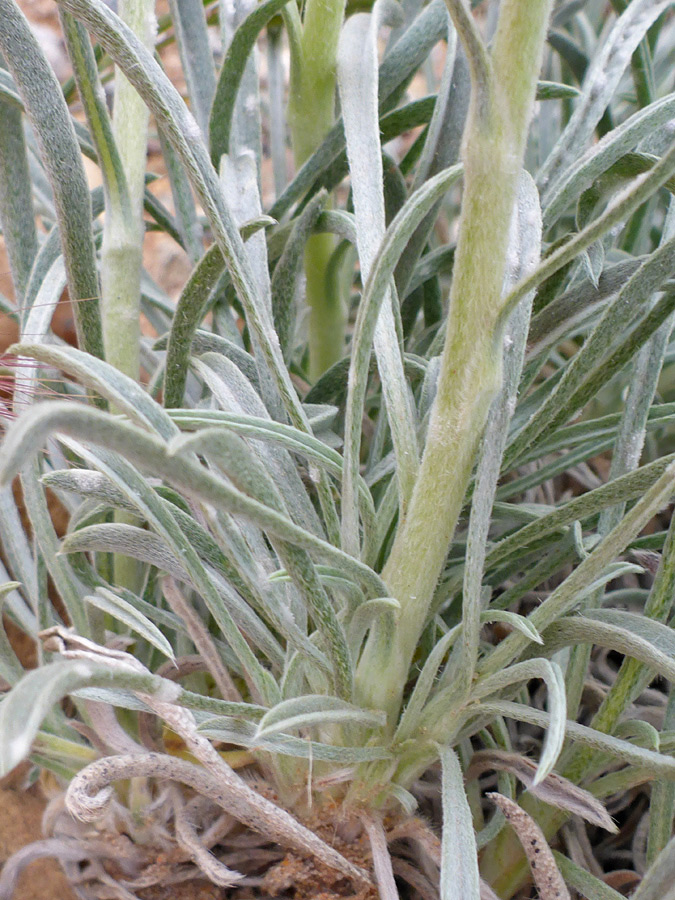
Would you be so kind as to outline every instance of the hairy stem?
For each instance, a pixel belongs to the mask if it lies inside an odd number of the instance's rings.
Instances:
[[[106,357],[110,363],[132,378],[138,378],[140,334],[140,284],[144,227],[142,216],[149,113],[146,105],[122,73],[117,70],[115,80],[113,132],[126,182],[128,202],[116,202],[115,194],[108,194],[111,202],[107,205],[101,256],[101,274]],[[119,16],[148,47],[152,47],[155,29],[153,0],[122,0],[119,6]]]
[[[127,202],[112,202],[107,205],[101,254],[101,281],[104,343],[107,360],[125,374],[138,380],[140,365],[140,290],[144,230],[143,211],[149,113],[146,104],[119,69],[116,73],[113,115],[113,132],[126,182]],[[149,49],[153,46],[155,31],[154,0],[121,0],[118,11],[122,19]],[[117,553],[114,558],[114,576],[116,584],[133,589],[137,588],[140,571],[139,563]],[[127,523],[137,521],[126,513],[118,512],[115,521]]]
[[[356,679],[362,702],[386,710],[393,725],[400,707],[403,689],[415,647],[426,622],[429,606],[454,532],[491,401],[501,383],[498,324],[509,232],[550,7],[550,0],[541,0],[525,5],[517,0],[506,0],[502,5],[491,61],[483,58],[483,46],[475,40],[465,43],[465,52],[482,54],[472,70],[472,97],[464,139],[465,189],[450,300],[450,308],[436,399],[432,409],[425,450],[406,520],[401,522],[383,577],[392,595],[402,604],[394,641],[388,643],[383,632],[371,632]],[[450,3],[450,13],[458,21],[457,4]],[[377,666],[378,678],[371,677]]]

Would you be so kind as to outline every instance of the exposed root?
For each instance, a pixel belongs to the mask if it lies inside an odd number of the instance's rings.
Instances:
[[[52,836],[15,856],[2,873],[0,900],[10,900],[18,873],[33,859],[46,854],[58,856],[78,898],[85,900],[163,900],[167,897],[243,900],[268,896],[277,900],[396,900],[439,900],[438,839],[422,819],[379,821],[363,814],[345,817],[336,806],[326,804],[305,827],[357,872],[375,871],[377,886],[357,880],[298,849],[283,850],[279,843],[251,830],[221,808],[226,796],[215,797],[219,789],[209,771],[183,760],[158,754],[137,754],[105,758],[94,763],[76,777],[68,801],[71,806],[74,789],[77,808],[105,813],[92,824],[73,819],[61,798],[50,802],[43,823]],[[103,804],[113,780],[151,777],[153,793],[141,821],[131,816],[113,795],[106,812]]]
[[[333,840],[342,853],[361,866],[372,866],[376,874],[377,888],[361,889],[353,894],[344,881],[330,880],[330,874],[300,860],[292,854],[287,854],[283,861],[268,872],[264,880],[265,891],[276,900],[286,897],[296,900],[337,900],[347,897],[351,900],[386,900],[400,897],[412,900],[439,900],[440,844],[437,837],[426,823],[417,817],[400,822],[380,821],[365,815],[336,822],[334,812],[327,809],[314,825],[322,835],[332,829]],[[323,885],[322,891],[318,891],[317,885]]]
[[[172,781],[189,786],[268,839],[292,848],[304,856],[314,854],[326,865],[336,869],[345,876],[358,882],[370,883],[370,878],[364,870],[355,866],[314,833],[298,822],[288,813],[257,793],[232,771],[233,778],[217,777],[205,769],[180,759],[160,754],[145,753],[105,758],[90,764],[71,781],[66,796],[66,804],[73,815],[84,821],[94,821],[102,816],[114,795],[111,785],[114,781],[136,777],[150,777]]]
[[[11,900],[19,877],[24,868],[37,859],[48,857],[55,857],[64,861],[80,862],[88,857],[89,853],[86,844],[70,843],[56,839],[49,839],[41,841],[37,841],[22,848],[11,856],[4,865],[0,878],[0,900]]]
[[[113,798],[112,782],[133,777],[153,777],[185,784],[212,800],[241,822],[271,840],[297,851],[303,856],[312,855],[357,883],[372,884],[369,873],[355,866],[286,811],[249,786],[225,761],[208,740],[198,732],[195,718],[189,710],[177,706],[164,695],[135,691],[136,696],[182,739],[187,749],[202,764],[197,766],[167,755],[140,752],[104,758],[89,765],[72,780],[66,795],[66,804],[74,817],[90,822],[102,817]],[[57,626],[42,633],[45,646],[67,658],[105,661],[107,666],[151,674],[138,660],[126,653],[99,645],[74,633],[72,629]]]
[[[76,894],[83,900],[148,900],[159,895],[146,893],[184,882],[211,882],[234,900],[266,893],[277,900],[347,900],[399,900],[397,878],[411,900],[438,900],[440,842],[422,819],[386,820],[355,811],[348,817],[326,797],[310,823],[304,825],[278,804],[268,782],[250,783],[234,770],[199,731],[193,713],[174,704],[171,692],[150,694],[136,690],[136,695],[149,711],[143,717],[142,740],[153,745],[151,715],[163,720],[180,739],[194,762],[164,753],[149,752],[122,733],[114,714],[93,705],[92,736],[104,751],[118,751],[87,765],[71,781],[63,801],[52,801],[43,820],[49,838],[21,851],[8,862],[0,880],[0,900],[10,900],[20,870],[38,856],[55,855],[60,859]],[[69,658],[99,659],[102,655],[110,666],[147,672],[139,662],[120,650],[101,647],[65,629],[55,628],[46,634],[56,651]],[[132,791],[138,787],[138,778],[145,796],[128,808],[112,787],[116,781],[132,782]],[[180,677],[204,660],[182,660],[174,674]],[[129,810],[141,806],[142,818]]]
[[[230,887],[239,882],[244,878],[242,874],[227,867],[216,859],[205,847],[200,840],[196,830],[189,820],[182,797],[177,792],[174,800],[175,828],[177,843],[190,854],[198,868],[215,884],[222,887]]]

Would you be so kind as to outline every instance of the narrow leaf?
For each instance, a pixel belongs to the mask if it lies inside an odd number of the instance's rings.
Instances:
[[[673,641],[671,629],[645,617],[618,610],[605,609],[591,612],[589,616],[562,617],[543,633],[548,648],[580,643],[589,643],[610,648],[639,661],[670,679],[675,678],[675,660],[672,649]]]
[[[379,70],[379,99],[381,112],[385,112],[398,102],[399,93],[426,58],[432,47],[446,36],[448,20],[444,0],[433,0],[421,12],[385,57]],[[340,120],[331,130],[315,153],[305,162],[293,181],[276,201],[270,210],[270,215],[279,219],[308,191],[345,148],[343,124]],[[387,120],[400,120],[399,109],[381,119],[383,142],[410,128],[410,122],[406,117],[390,130],[385,127]],[[433,110],[433,101],[425,113],[424,122],[428,122]]]
[[[205,136],[208,129],[209,116],[216,88],[215,68],[210,47],[203,3],[199,0],[170,0],[170,9],[177,43],[180,55],[192,111]]]
[[[84,601],[113,617],[121,622],[165,655],[171,660],[175,659],[174,651],[170,643],[158,628],[130,604],[110,590],[100,587],[95,594],[86,596]]]
[[[215,167],[219,165],[221,157],[230,152],[229,142],[233,115],[239,87],[250,54],[259,34],[268,22],[283,9],[288,0],[267,0],[259,6],[255,8],[239,26],[232,39],[220,72],[211,110],[209,124],[209,138],[211,158]]]
[[[377,320],[399,257],[410,236],[436,202],[459,178],[462,172],[462,166],[455,166],[440,173],[412,195],[387,229],[365,285],[358,311],[353,338],[348,381],[348,393],[345,417],[345,431],[344,469],[342,498],[343,508],[343,528],[349,522],[357,523],[356,512],[356,488],[359,464],[362,418],[367,385],[371,351]]]
[[[301,275],[304,249],[308,237],[313,232],[326,201],[326,192],[319,192],[296,218],[282,254],[275,267],[271,286],[274,322],[284,357],[289,362],[294,348],[297,312],[296,307],[296,297],[299,279]]]
[[[623,896],[595,876],[580,867],[556,850],[552,851],[559,870],[566,882],[587,900],[622,900]]]
[[[267,737],[300,728],[306,728],[344,722],[377,727],[385,724],[385,715],[380,712],[360,709],[335,697],[316,695],[289,699],[282,702],[268,712],[259,722],[256,737]]]
[[[42,559],[66,608],[70,621],[82,635],[87,636],[89,632],[89,623],[82,602],[84,588],[77,578],[67,559],[58,554],[59,544],[43,487],[40,483],[40,461],[34,457],[21,461],[24,463],[21,476],[24,503],[30,520],[34,539]],[[38,604],[38,621],[41,621],[42,606],[48,599],[42,595],[38,582],[38,591],[36,597]]]
[[[575,162],[580,150],[586,145],[616,90],[632,54],[651,25],[670,4],[670,0],[633,0],[614,24],[588,70],[582,86],[582,95],[566,128],[538,176],[539,184],[546,188],[555,183],[561,170],[567,169]]]
[[[538,785],[552,770],[562,749],[565,737],[566,713],[566,702],[564,678],[558,664],[544,659],[535,659],[509,667],[498,675],[478,681],[474,690],[475,696],[479,699],[505,687],[532,678],[541,678],[545,682],[548,692],[548,702],[550,721],[546,734],[534,783]]]
[[[402,714],[394,737],[395,742],[401,742],[412,736],[418,724],[419,717],[431,692],[439,670],[444,658],[460,635],[461,626],[455,626],[437,642],[425,662],[421,672],[417,678],[413,692]]]
[[[37,344],[30,342],[25,342],[10,347],[10,352],[29,357],[47,365],[52,366],[76,378],[84,385],[109,401],[112,405],[125,412],[132,421],[144,426],[149,426],[158,434],[167,439],[177,434],[178,430],[166,412],[152,398],[141,385],[112,366],[74,347]]]
[[[644,749],[628,741],[620,739],[569,720],[566,724],[566,736],[574,741],[633,765],[650,773],[650,778],[658,777],[668,780],[675,780],[675,759],[664,754]],[[521,704],[503,700],[497,701],[489,700],[481,704],[481,713],[500,715],[533,724],[545,729],[549,723],[548,713]]]
[[[0,585],[0,675],[9,685],[13,685],[20,679],[24,672],[24,668],[15,653],[7,637],[2,619],[2,611],[7,602],[6,600],[7,596],[20,586],[18,582],[7,582]]]
[[[342,31],[338,52],[338,81],[347,147],[357,231],[357,245],[363,282],[367,282],[385,232],[382,160],[378,120],[377,38],[386,8],[384,2],[377,2],[371,15],[358,14],[349,18]],[[374,330],[374,345],[396,460],[396,475],[399,486],[400,516],[404,516],[412,491],[419,461],[414,413],[405,377],[392,306],[396,301],[388,284],[383,284],[384,296]],[[358,549],[358,521],[354,494],[348,493],[343,499],[342,545],[355,555]]]
[[[286,517],[240,492],[193,461],[169,456],[165,444],[157,438],[101,412],[66,402],[50,402],[36,405],[8,429],[0,456],[0,483],[7,483],[29,456],[35,454],[52,431],[57,431],[100,445],[154,471],[191,496],[248,518],[260,527],[300,547],[315,551],[323,558],[353,575],[375,592],[370,596],[386,596],[386,590],[380,578],[367,566],[294,524]]]
[[[673,900],[675,893],[673,886],[675,879],[675,838],[672,838],[652,864],[632,896],[632,900]]]
[[[493,609],[489,609],[480,614],[481,623],[504,622],[527,637],[532,641],[539,644],[543,644],[543,640],[540,634],[528,619],[518,614],[505,610]]]
[[[85,350],[100,358],[103,354],[102,330],[98,307],[98,283],[93,236],[91,204],[82,159],[72,123],[60,86],[25,18],[13,0],[0,0],[0,14],[3,24],[0,34],[0,49],[9,66],[38,140],[42,157],[54,197],[69,286],[78,332],[79,345]]]
[[[530,616],[530,620],[540,632],[563,615],[573,609],[577,602],[579,592],[603,572],[605,568],[641,530],[657,511],[669,501],[675,491],[675,464],[671,462],[660,477],[622,520],[578,567]],[[488,663],[485,669],[494,672],[498,671],[524,647],[526,640],[522,635],[513,634],[508,637],[490,654]]]
[[[345,635],[331,602],[322,585],[311,560],[305,550],[285,541],[272,541],[276,550],[294,581],[327,645],[329,655],[334,666],[336,683],[340,693],[346,697],[351,694],[352,665]],[[287,514],[285,504],[270,475],[261,462],[253,454],[244,440],[225,429],[209,432],[209,454],[240,491],[281,515]]]
[[[198,727],[198,732],[211,739],[266,752],[304,759],[318,760],[346,765],[362,763],[377,760],[390,759],[390,754],[386,749],[381,747],[346,746],[328,744],[287,735],[278,734],[270,738],[256,737],[256,727],[251,723],[220,717],[201,721]]]
[[[456,754],[449,747],[439,747],[442,766],[442,797],[443,821],[440,886],[441,900],[466,900],[479,897],[480,892],[477,854],[471,813],[464,789],[462,772]]]
[[[675,97],[668,95],[637,111],[623,122],[609,132],[595,144],[563,174],[557,183],[546,194],[546,200],[543,207],[544,229],[550,228],[567,208],[608,169],[628,152],[634,149],[642,139],[664,127],[671,121],[675,112]]]
[[[16,305],[21,308],[31,268],[38,249],[29,167],[23,129],[22,111],[2,101],[0,107],[3,123],[0,129],[0,221],[15,290]]]
[[[182,162],[197,196],[202,205],[227,264],[233,283],[244,307],[249,328],[259,345],[263,359],[280,398],[294,424],[306,427],[305,417],[269,325],[265,299],[260,293],[256,279],[234,219],[198,131],[198,127],[178,94],[145,47],[116,15],[100,0],[61,0],[63,6],[81,20],[95,35],[141,95]]]

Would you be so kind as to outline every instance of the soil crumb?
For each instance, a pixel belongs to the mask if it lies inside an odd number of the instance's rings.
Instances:
[[[263,888],[266,894],[276,900],[285,897],[295,900],[376,900],[377,892],[374,887],[364,887],[354,893],[353,883],[315,860],[301,859],[289,852],[284,860],[269,870],[263,880]],[[367,869],[367,858],[363,857],[356,863]],[[351,861],[355,863],[354,854],[350,853]]]
[[[144,900],[221,900],[225,895],[224,891],[212,884],[205,882],[194,882],[188,884],[157,886],[137,892],[138,897]]]

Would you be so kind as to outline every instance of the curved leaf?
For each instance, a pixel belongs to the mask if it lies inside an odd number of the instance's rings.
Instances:
[[[141,637],[159,650],[171,660],[175,659],[174,651],[170,643],[158,628],[123,598],[104,588],[97,588],[96,593],[85,597],[85,602],[108,614],[126,625]]]
[[[418,725],[418,721],[432,689],[443,660],[461,633],[461,624],[453,628],[438,641],[424,663],[422,670],[417,679],[411,696],[402,713],[394,738],[394,742],[401,742],[411,737]]]
[[[187,87],[191,108],[204,134],[207,132],[209,116],[216,87],[216,79],[203,3],[199,0],[170,0],[171,17]]]
[[[607,134],[587,151],[575,164],[567,170],[555,186],[547,193],[543,211],[543,222],[546,229],[550,228],[570,205],[606,171],[642,140],[668,124],[675,114],[675,97],[669,94],[635,113]]]
[[[372,15],[358,14],[349,18],[341,33],[337,58],[338,81],[347,147],[356,225],[357,243],[362,279],[367,282],[385,231],[385,210],[383,188],[382,153],[378,124],[377,39],[385,5],[379,3],[374,6]],[[419,463],[415,417],[403,370],[403,364],[392,306],[396,301],[389,284],[384,284],[384,294],[374,328],[374,347],[383,389],[384,401],[396,458],[396,476],[399,486],[400,516],[404,516],[412,491]],[[358,552],[358,518],[352,480],[347,478],[343,503],[342,546],[354,555]]]
[[[256,737],[256,727],[249,723],[221,717],[201,721],[197,731],[210,739],[258,750],[305,759],[331,762],[346,765],[389,759],[390,755],[386,749],[379,747],[366,747],[334,746],[319,742],[306,740],[288,735],[277,735],[269,739]]]
[[[3,101],[0,105],[3,123],[0,133],[0,219],[4,241],[14,284],[17,306],[21,307],[30,272],[38,247],[30,179],[21,110]]]
[[[641,748],[627,741],[616,738],[575,722],[567,720],[565,728],[567,738],[590,747],[595,750],[605,753],[650,772],[652,777],[675,780],[675,759],[670,756]],[[481,703],[481,712],[490,715],[496,714],[533,724],[545,729],[549,726],[549,717],[547,713],[521,704],[503,700],[497,701],[490,700]]]
[[[561,172],[573,165],[579,154],[579,150],[586,145],[609,103],[630,60],[632,54],[651,25],[670,4],[670,0],[632,0],[624,12],[616,21],[588,70],[584,79],[581,97],[568,124],[538,176],[538,183],[546,189],[555,184]]]
[[[560,619],[543,633],[547,646],[564,646],[568,644],[589,643],[610,648],[633,658],[654,669],[669,679],[675,679],[675,640],[669,627],[648,618],[618,610],[589,610],[585,615]]]
[[[545,643],[538,631],[526,617],[506,610],[494,609],[486,609],[480,616],[481,623],[502,622],[507,624],[516,630],[519,631],[530,640],[539,644]]]
[[[141,425],[149,426],[160,436],[168,439],[177,434],[178,430],[166,412],[152,398],[141,385],[109,364],[73,347],[38,344],[22,342],[11,347],[9,352],[29,357],[47,365],[53,366],[76,378],[85,386],[95,391],[109,401],[112,405],[125,412],[131,420]]]
[[[102,412],[77,406],[67,402],[52,402],[36,405],[8,430],[0,456],[0,483],[6,483],[31,455],[36,454],[49,433],[56,431],[101,445],[164,477],[190,496],[248,518],[258,526],[298,546],[311,551],[352,575],[377,596],[387,595],[382,580],[369,567],[291,522],[288,518],[248,497],[211,473],[195,462],[169,455],[165,444],[157,438]]]
[[[32,671],[25,675],[0,703],[0,776],[6,775],[29,754],[31,745],[43,721],[53,706],[66,696],[84,687],[105,686],[124,688],[151,694],[162,693],[162,699],[171,700],[180,692],[178,686],[150,674],[139,671],[127,664],[116,661],[114,667],[84,659],[75,659],[55,662]]]
[[[566,715],[567,710],[564,677],[558,664],[541,658],[531,660],[511,666],[498,674],[478,681],[474,689],[474,697],[481,699],[510,685],[533,678],[540,678],[545,682],[548,692],[549,722],[534,782],[535,786],[541,783],[554,767],[561,751],[565,737]]]
[[[385,724],[386,718],[382,712],[361,709],[335,697],[320,695],[308,695],[283,701],[268,711],[258,723],[256,738],[263,738],[300,728],[317,727],[338,723],[364,725],[377,728]]]

